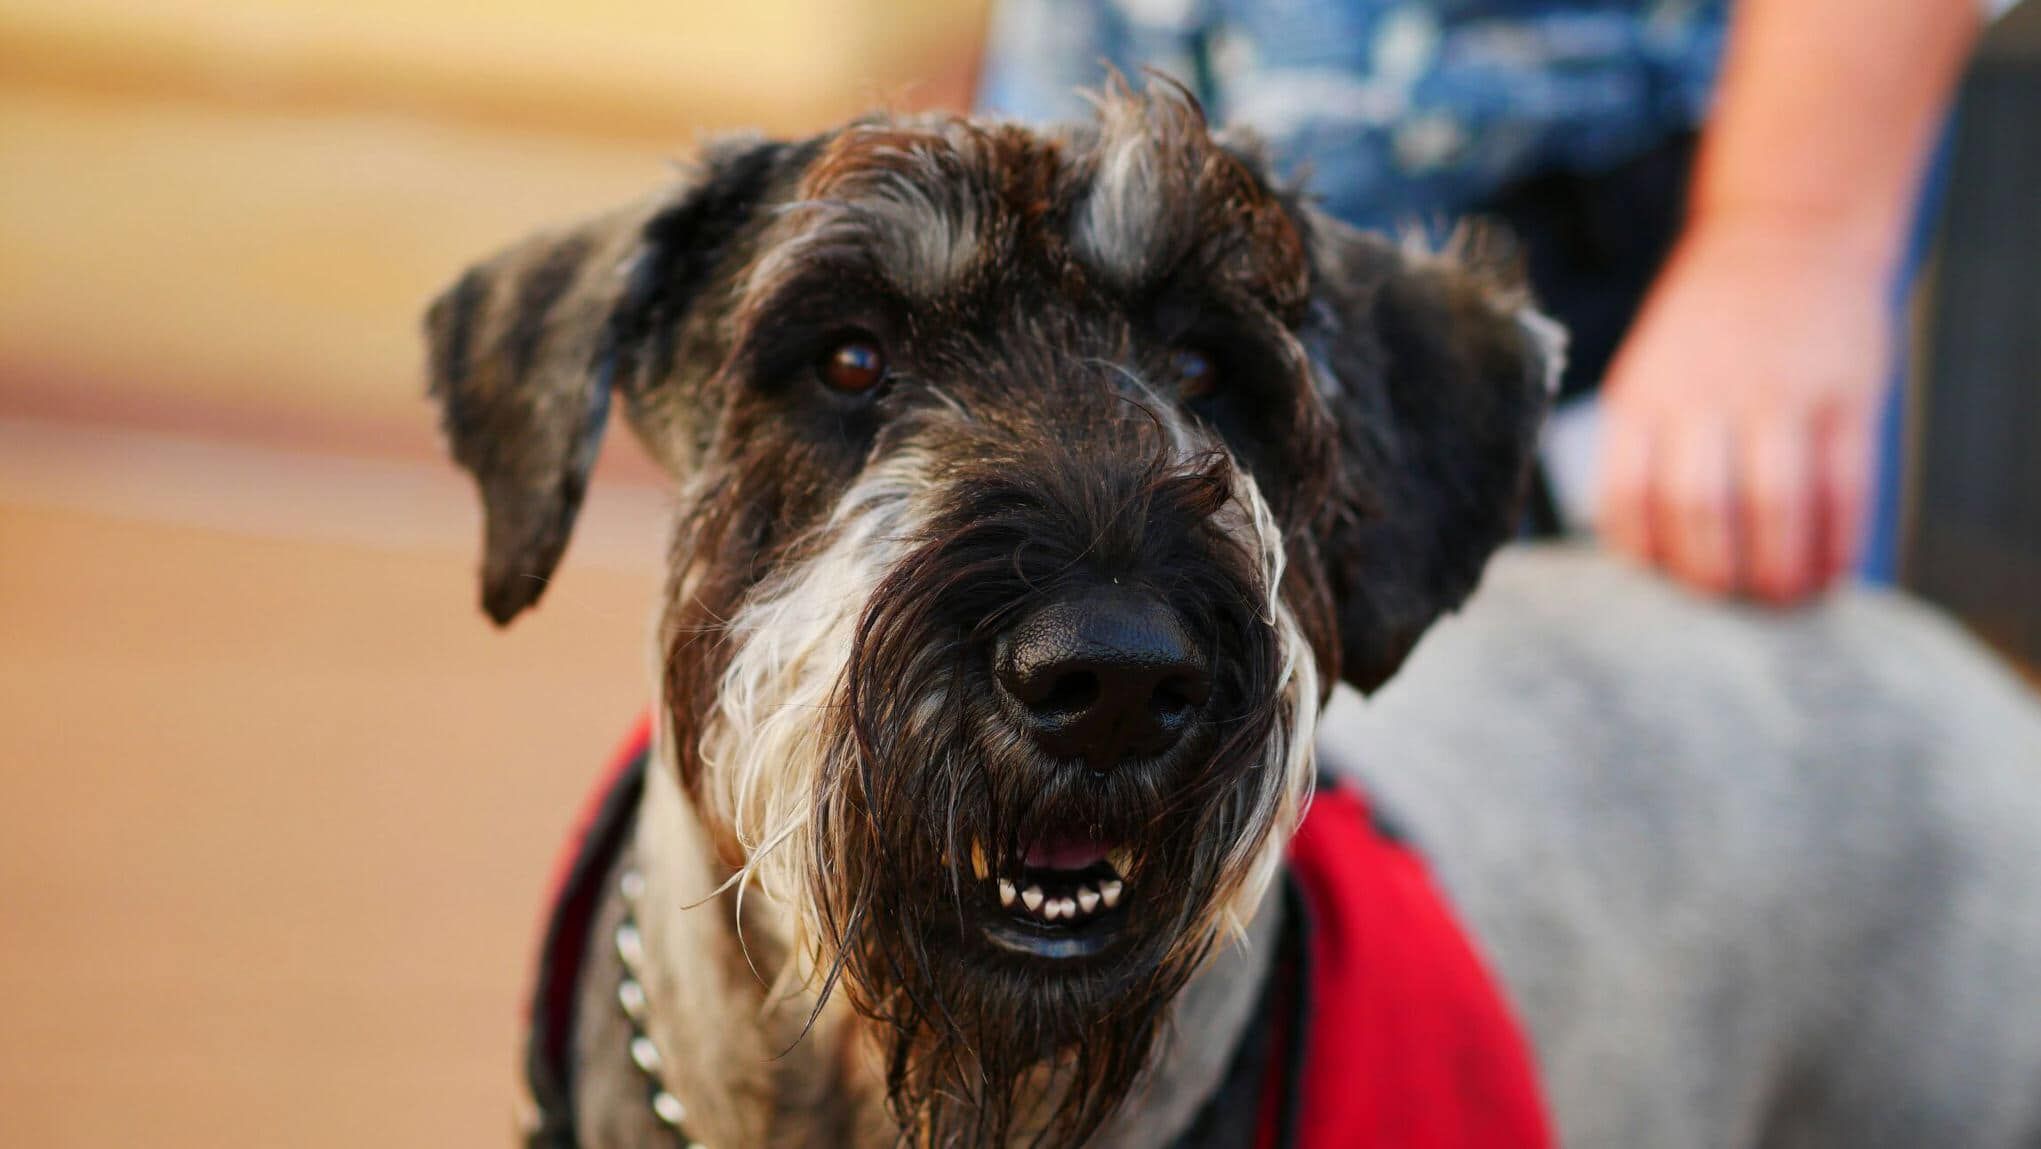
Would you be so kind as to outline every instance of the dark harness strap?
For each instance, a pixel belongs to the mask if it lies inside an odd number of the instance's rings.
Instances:
[[[530,1097],[537,1112],[525,1139],[528,1149],[580,1149],[574,1108],[573,1041],[582,976],[597,912],[611,885],[611,872],[629,836],[642,793],[650,746],[641,742],[623,761],[587,821],[577,849],[560,884],[544,936],[529,1014],[526,1068]]]
[[[1310,1022],[1310,913],[1294,877],[1285,872],[1279,894],[1284,900],[1284,917],[1275,959],[1254,1012],[1241,1035],[1232,1060],[1217,1090],[1170,1149],[1239,1149],[1256,1145],[1263,1128],[1274,1128],[1274,1142],[1267,1149],[1292,1149],[1296,1145],[1302,1097],[1300,1065]]]

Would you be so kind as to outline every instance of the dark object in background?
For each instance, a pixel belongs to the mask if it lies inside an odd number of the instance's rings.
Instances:
[[[1503,222],[1525,250],[1526,268],[1541,308],[1569,329],[1567,367],[1561,382],[1561,398],[1569,398],[1596,390],[1665,261],[1682,226],[1697,137],[1687,133],[1604,172],[1547,171],[1505,189],[1473,212]]]
[[[1963,616],[1983,634],[2031,662],[2041,659],[2041,209],[2041,131],[2035,130],[2041,102],[2041,4],[2016,7],[1990,34],[1962,89],[1925,341],[1925,376],[1918,402],[1914,508],[1903,579],[1910,587]]]
[[[1676,241],[1684,218],[1686,195],[1699,137],[1686,133],[1605,172],[1551,171],[1517,183],[1474,209],[1474,214],[1503,222],[1523,250],[1526,270],[1541,308],[1568,330],[1567,364],[1559,386],[1562,401],[1595,391]],[[1533,475],[1526,506],[1526,531],[1534,538],[1558,538],[1566,532],[1550,478],[1541,466]]]

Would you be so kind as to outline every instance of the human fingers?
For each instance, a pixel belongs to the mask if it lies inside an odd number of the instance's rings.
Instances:
[[[1864,403],[1819,421],[1813,441],[1816,449],[1816,500],[1815,589],[1825,589],[1854,568],[1862,548],[1871,486],[1874,404]]]
[[[1605,541],[1615,550],[1642,564],[1655,564],[1655,545],[1651,534],[1650,491],[1653,427],[1645,413],[1613,405],[1606,416],[1599,484],[1597,527]]]
[[[1819,553],[1815,519],[1819,489],[1816,476],[1814,439],[1820,429],[1809,420],[1787,412],[1775,412],[1744,424],[1737,447],[1737,484],[1743,529],[1745,588],[1756,597],[1779,605],[1794,602],[1818,589],[1816,572],[1825,568],[1827,556]]]
[[[1733,480],[1732,442],[1727,421],[1718,415],[1697,413],[1667,428],[1660,457],[1654,465],[1651,531],[1661,543],[1661,561],[1668,571],[1695,589],[1722,596],[1734,592],[1737,582],[1737,532]]]

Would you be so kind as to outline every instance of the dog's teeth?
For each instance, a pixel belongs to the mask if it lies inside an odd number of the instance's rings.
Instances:
[[[1074,919],[1077,913],[1075,901],[1070,898],[1061,898],[1054,902],[1059,919]]]
[[[1120,900],[1123,889],[1123,882],[1116,880],[1107,880],[1101,882],[1099,886],[1099,896],[1106,908],[1114,908]]]
[[[1133,867],[1133,854],[1130,848],[1121,847],[1112,850],[1107,854],[1106,861],[1122,879],[1131,874]]]
[[[1101,895],[1088,886],[1083,886],[1077,891],[1076,898],[1079,907],[1083,913],[1090,914],[1096,909],[1101,899]]]
[[[1006,907],[1013,906],[1018,896],[1014,883],[1007,879],[1003,878],[998,880],[998,890],[1001,904]]]
[[[1021,901],[1031,913],[1040,910],[1044,901],[1044,896],[1040,886],[1030,885],[1020,895]]]
[[[981,881],[989,877],[990,872],[984,850],[981,843],[974,841],[971,848],[972,865],[975,877]]]

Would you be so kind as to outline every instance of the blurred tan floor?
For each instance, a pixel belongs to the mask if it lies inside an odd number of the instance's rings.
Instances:
[[[508,1144],[518,1012],[542,897],[555,854],[605,755],[645,700],[644,650],[659,546],[656,496],[597,493],[592,526],[539,611],[506,634],[493,631],[473,606],[471,497],[449,468],[302,458],[49,427],[0,425],[0,1146],[455,1146]]]

